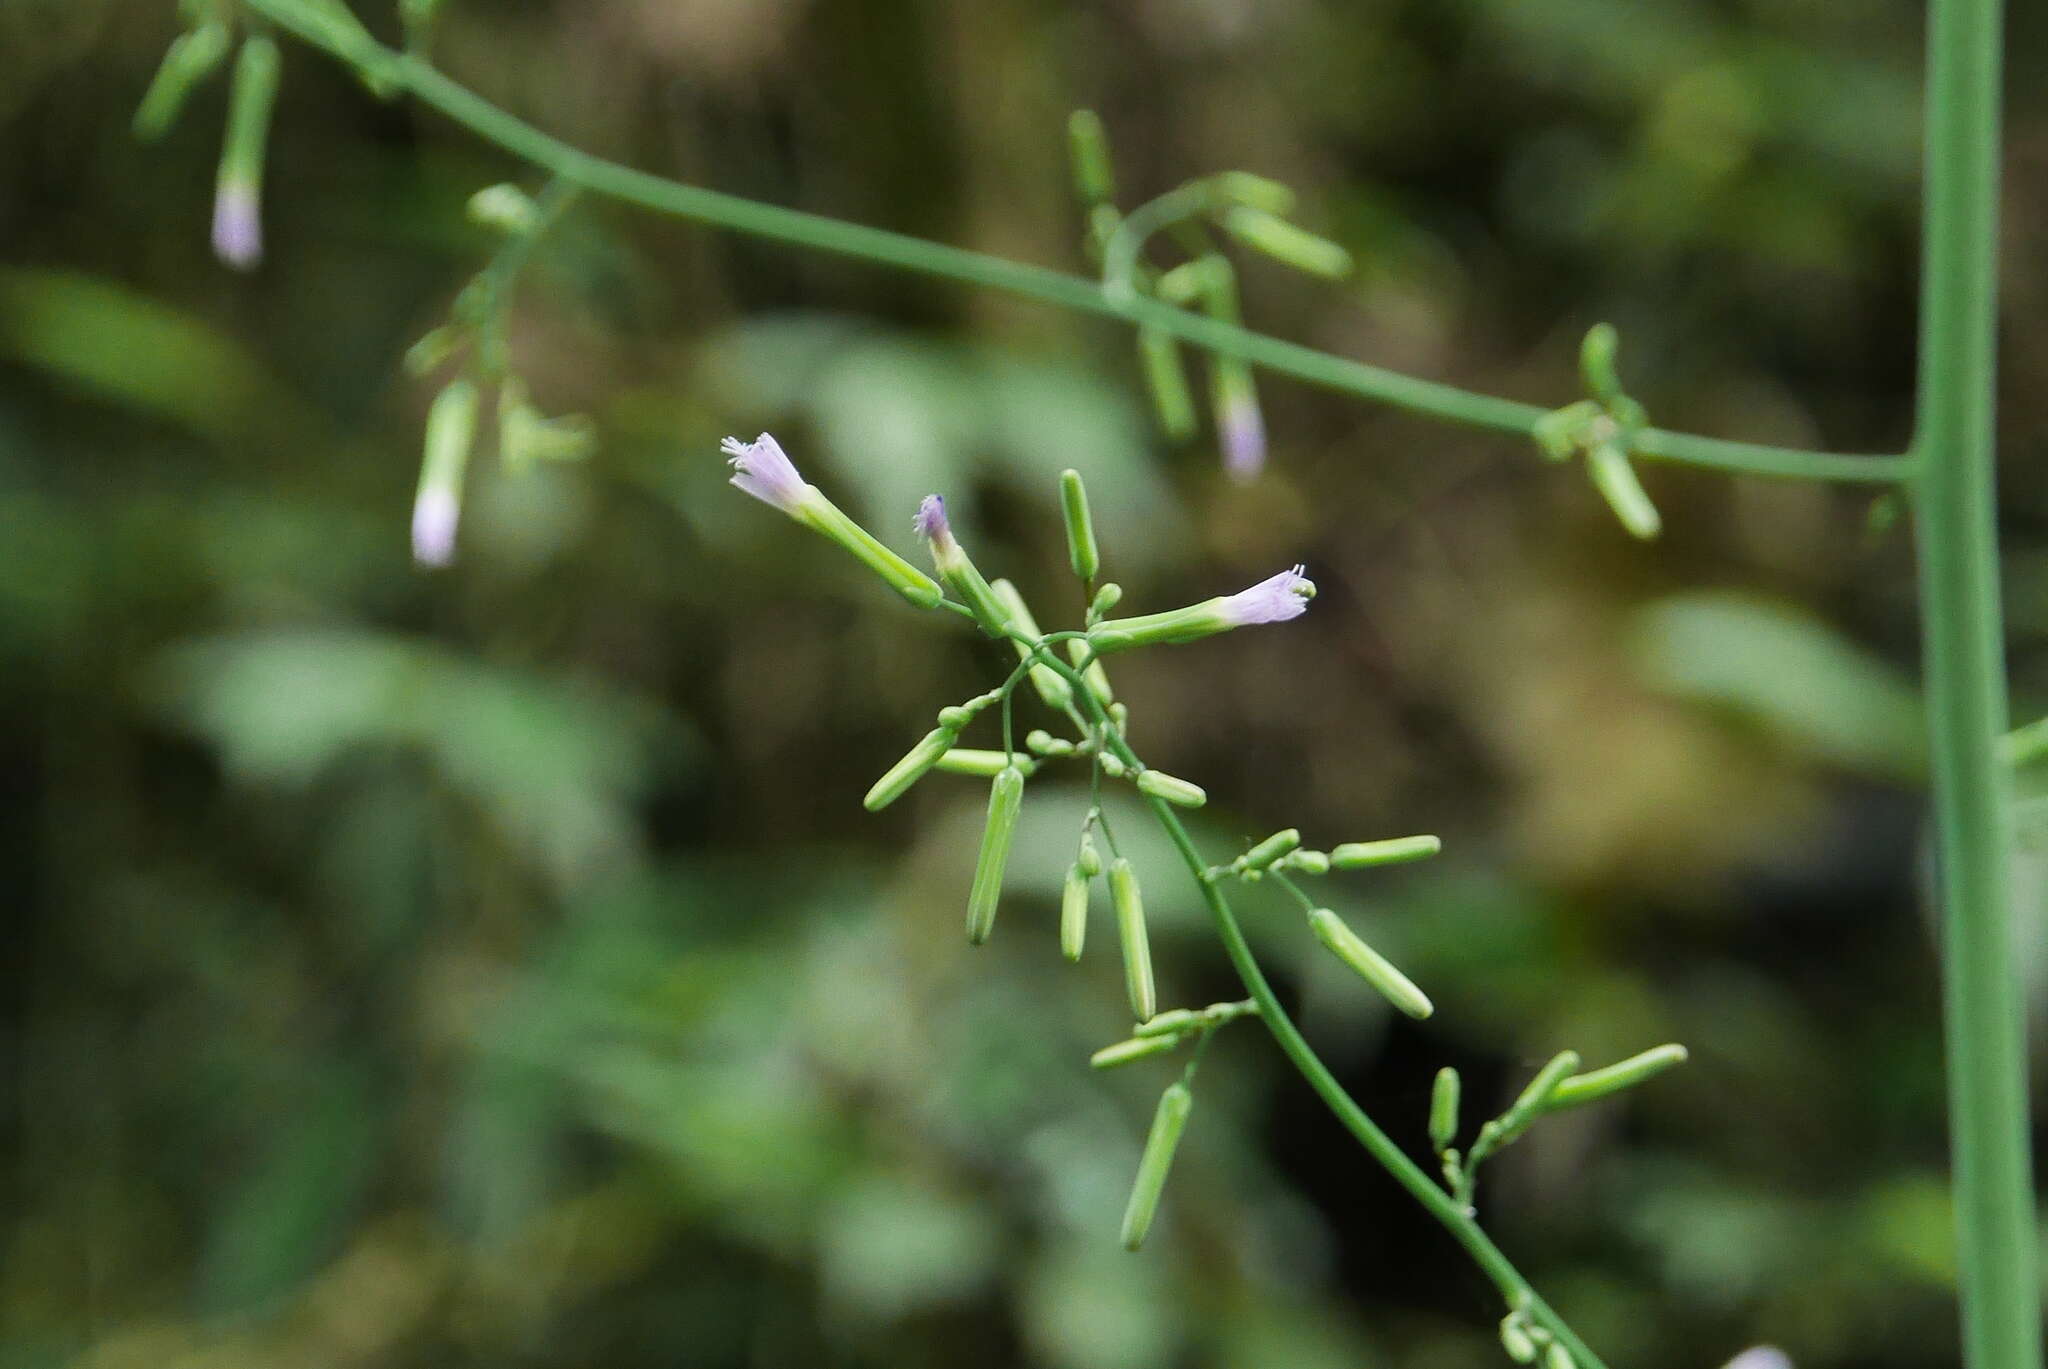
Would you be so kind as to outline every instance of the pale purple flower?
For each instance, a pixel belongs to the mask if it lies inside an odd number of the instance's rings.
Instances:
[[[1225,472],[1238,483],[1248,483],[1257,477],[1264,467],[1266,456],[1266,437],[1261,413],[1256,400],[1249,395],[1233,395],[1223,409],[1219,430]]]
[[[252,270],[260,261],[262,254],[262,239],[259,202],[255,188],[245,182],[229,179],[222,182],[217,191],[212,228],[212,245],[219,259],[226,264],[240,270]]]
[[[1305,566],[1297,565],[1242,591],[1215,601],[1215,611],[1232,627],[1285,621],[1301,615],[1316,592],[1314,583],[1304,576]]]
[[[914,530],[920,537],[933,541],[951,537],[943,496],[935,493],[926,496],[921,502],[914,518]]]
[[[412,523],[412,542],[414,558],[422,565],[441,567],[450,564],[454,556],[456,532],[460,513],[460,504],[454,491],[442,485],[430,485],[420,491],[416,499]]]
[[[732,437],[725,438],[720,446],[736,471],[729,482],[744,492],[793,516],[798,513],[809,488],[783,450],[772,436],[764,432],[751,444]]]
[[[1724,1369],[1793,1369],[1792,1361],[1781,1349],[1767,1345],[1759,1345],[1743,1351],[1728,1362]]]

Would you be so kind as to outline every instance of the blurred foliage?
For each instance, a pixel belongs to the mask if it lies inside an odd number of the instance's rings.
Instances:
[[[136,147],[127,122],[174,22],[156,0],[6,0],[0,11],[0,730],[15,927],[4,969],[0,1366],[1026,1364],[1059,1368],[1499,1364],[1489,1290],[1244,1027],[1218,1042],[1152,1244],[1126,1257],[1113,1228],[1164,1067],[1091,1076],[1085,1055],[1125,1029],[1105,927],[1082,970],[1058,963],[1051,916],[1084,795],[1036,785],[995,943],[970,955],[957,933],[981,789],[935,777],[880,819],[857,798],[941,704],[983,688],[1000,662],[972,636],[907,612],[823,545],[724,488],[716,439],[772,427],[818,481],[900,546],[915,495],[945,488],[983,565],[1015,576],[1049,626],[1071,620],[1051,474],[1081,466],[1128,605],[1163,608],[1307,560],[1324,593],[1300,623],[1133,660],[1119,673],[1147,757],[1208,787],[1202,834],[1215,852],[1295,822],[1316,842],[1439,830],[1440,861],[1332,885],[1333,900],[1437,997],[1427,1030],[1393,1019],[1318,956],[1285,904],[1248,890],[1251,931],[1349,1087],[1418,1154],[1431,1073],[1451,1061],[1483,1107],[1567,1043],[1596,1062],[1679,1038],[1695,1063],[1629,1099],[1548,1122],[1489,1171],[1486,1216],[1502,1243],[1613,1362],[1707,1366],[1764,1339],[1811,1367],[1953,1362],[1937,1004],[1923,902],[1910,555],[1901,532],[1872,533],[1866,494],[1650,471],[1667,538],[1631,546],[1589,490],[1508,443],[1269,383],[1273,468],[1248,490],[1149,434],[1127,336],[1105,325],[584,203],[522,278],[510,344],[542,407],[596,415],[601,449],[586,467],[475,473],[457,568],[423,575],[405,555],[424,386],[398,365],[490,248],[461,203],[519,167],[288,47],[260,272],[234,277],[206,254],[221,89],[204,90],[164,144]],[[691,181],[1041,262],[1081,265],[1060,129],[1075,104],[1104,113],[1129,198],[1233,165],[1284,178],[1362,267],[1335,289],[1242,262],[1255,325],[1377,362],[1546,403],[1573,395],[1575,339],[1600,317],[1622,327],[1631,387],[1667,425],[1851,450],[1898,449],[1909,425],[1919,7],[1712,2],[940,4],[929,0],[447,0],[439,52],[454,75],[577,144]],[[2009,139],[2006,522],[2015,696],[2048,709],[2048,409],[2048,116],[2040,83],[2015,80]],[[1138,844],[1172,1000],[1231,996],[1228,972],[1162,846]],[[2023,888],[2048,906],[2048,776],[2032,774]],[[2048,61],[2040,15],[2017,7],[2012,70]]]

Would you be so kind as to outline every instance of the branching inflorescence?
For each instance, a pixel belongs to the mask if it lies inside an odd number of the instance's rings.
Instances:
[[[1103,658],[1125,650],[1192,642],[1248,626],[1285,622],[1304,614],[1316,590],[1300,565],[1243,590],[1159,613],[1112,617],[1123,595],[1115,582],[1099,582],[1100,554],[1082,478],[1070,469],[1060,478],[1069,560],[1087,606],[1080,629],[1044,633],[1013,583],[986,579],[951,527],[942,496],[929,495],[915,514],[914,530],[929,548],[935,578],[917,569],[856,523],[801,474],[776,440],[765,432],[751,442],[726,438],[733,485],[842,547],[916,608],[953,611],[1014,651],[1017,663],[998,687],[938,711],[933,728],[872,785],[863,802],[871,812],[885,808],[933,771],[987,777],[991,791],[966,906],[966,940],[978,946],[992,935],[1026,783],[1054,764],[1086,765],[1089,798],[1062,891],[1058,941],[1067,960],[1083,955],[1095,880],[1107,881],[1133,1023],[1131,1036],[1094,1052],[1092,1066],[1111,1069],[1189,1048],[1183,1071],[1162,1094],[1124,1217],[1122,1242],[1136,1251],[1150,1230],[1192,1102],[1195,1070],[1213,1034],[1243,1017],[1263,1018],[1290,1054],[1308,1051],[1243,945],[1222,886],[1272,881],[1300,906],[1312,936],[1398,1010],[1420,1020],[1435,1010],[1423,990],[1303,886],[1302,879],[1434,857],[1442,844],[1429,834],[1340,844],[1327,851],[1305,848],[1295,827],[1275,832],[1224,864],[1204,864],[1175,811],[1207,803],[1200,785],[1145,765],[1131,745],[1129,706],[1115,695]],[[1138,872],[1121,849],[1102,802],[1105,782],[1131,785],[1165,827],[1209,904],[1251,996],[1241,1001],[1161,1009]],[[1667,1044],[1605,1069],[1581,1073],[1578,1054],[1564,1050],[1459,1153],[1459,1076],[1447,1067],[1438,1077],[1426,1128],[1443,1180],[1431,1184],[1405,1156],[1394,1172],[1461,1236],[1477,1236],[1474,1190],[1480,1166],[1545,1114],[1605,1098],[1686,1059],[1683,1047]],[[1504,1262],[1494,1272],[1510,1307],[1501,1335],[1509,1353],[1525,1363],[1543,1353],[1549,1369],[1598,1363]],[[1036,727],[1017,740],[1015,702],[1025,683],[1067,736]],[[1000,721],[999,749],[960,746],[966,732],[993,709]],[[1370,1126],[1347,1097],[1348,1111]]]

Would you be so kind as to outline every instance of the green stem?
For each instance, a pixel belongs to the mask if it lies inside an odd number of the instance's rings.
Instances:
[[[1998,737],[2008,723],[1995,523],[1994,408],[2001,14],[2000,0],[1932,0],[1929,31],[1923,261],[1914,496],[1924,621],[1923,646],[1943,921],[1945,1018],[1964,1356],[1968,1369],[2039,1369],[2041,1357],[2034,1200],[2029,1166],[2024,1003],[2014,951],[2009,871],[2010,825]]]
[[[1486,429],[1528,435],[1547,409],[1390,371],[1204,317],[1146,297],[1117,298],[1089,278],[762,203],[652,175],[591,155],[526,124],[413,56],[397,53],[361,34],[323,23],[296,0],[242,0],[243,4],[309,43],[359,68],[365,75],[406,91],[504,151],[588,190],[655,211],[760,237],[1006,292],[1082,313],[1115,318],[1167,332],[1184,341],[1309,383],[1427,416]],[[1844,482],[1896,483],[1911,473],[1910,456],[1829,454],[1707,438],[1646,427],[1636,435],[1632,450],[1643,457],[1747,474]]]

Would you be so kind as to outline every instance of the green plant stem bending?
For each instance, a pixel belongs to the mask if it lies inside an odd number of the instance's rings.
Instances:
[[[243,4],[307,42],[355,67],[373,82],[405,90],[490,143],[583,189],[652,210],[761,237],[998,290],[1080,312],[1124,320],[1298,380],[1439,419],[1526,436],[1549,410],[1391,371],[1221,322],[1144,297],[1116,298],[1093,279],[760,202],[663,178],[596,157],[534,128],[413,56],[388,49],[361,32],[324,21],[298,0],[242,0]],[[1820,453],[1646,428],[1636,435],[1631,450],[1637,456],[1744,474],[1862,483],[1896,483],[1909,477],[1914,464],[1909,456]]]

